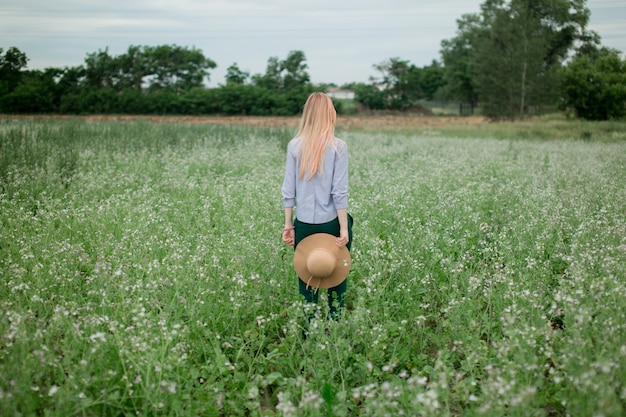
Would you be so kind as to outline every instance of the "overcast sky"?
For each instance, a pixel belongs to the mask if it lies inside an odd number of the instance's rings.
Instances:
[[[226,70],[233,62],[250,74],[264,73],[269,57],[285,58],[291,50],[300,50],[305,53],[312,82],[344,84],[350,82],[365,82],[376,73],[372,66],[395,56],[419,66],[427,65],[439,58],[441,40],[455,37],[457,19],[466,13],[477,13],[484,0],[442,0],[432,1],[410,0],[308,0],[72,0],[0,0],[0,49],[15,46],[29,57],[29,69],[82,65],[87,54],[106,49],[114,56],[126,52],[130,45],[158,45],[171,44],[198,48],[219,66],[210,72],[210,85],[223,84]],[[626,0],[588,0],[587,5],[591,11],[590,28],[599,33],[604,45],[626,52]]]

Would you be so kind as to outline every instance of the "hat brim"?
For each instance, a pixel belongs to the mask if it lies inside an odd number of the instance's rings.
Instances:
[[[330,234],[324,233],[316,233],[308,236],[300,241],[296,247],[294,255],[294,267],[297,274],[302,281],[311,287],[318,289],[320,288],[325,289],[334,287],[340,284],[346,279],[351,267],[351,256],[346,246],[340,247],[336,246],[336,237]],[[319,248],[323,248],[332,252],[335,256],[336,260],[336,264],[331,274],[322,278],[312,276],[307,267],[307,260],[311,251]]]

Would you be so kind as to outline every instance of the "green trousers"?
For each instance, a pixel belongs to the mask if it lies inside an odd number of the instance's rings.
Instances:
[[[295,231],[295,242],[294,249],[301,240],[310,235],[317,233],[327,233],[338,237],[340,229],[338,218],[326,223],[318,224],[311,224],[302,222],[297,219],[294,221]],[[339,318],[340,313],[344,306],[345,293],[347,289],[347,279],[337,286],[328,289],[328,301],[331,317],[335,320]],[[307,288],[306,284],[299,276],[299,294],[304,297],[305,302],[318,304],[319,291],[311,287]],[[349,241],[346,246],[350,251],[352,242],[352,226],[354,221],[351,215],[348,215],[348,223]],[[310,320],[314,313],[309,316]]]

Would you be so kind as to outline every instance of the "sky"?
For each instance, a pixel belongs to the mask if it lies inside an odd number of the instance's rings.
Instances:
[[[200,49],[206,57],[216,62],[217,68],[210,71],[209,86],[224,85],[226,69],[234,63],[248,74],[264,74],[269,57],[285,59],[291,50],[304,51],[312,83],[333,83],[339,85],[352,82],[366,82],[377,73],[373,65],[398,57],[420,67],[440,59],[441,40],[455,37],[457,27],[456,20],[466,13],[478,13],[484,0],[342,0],[104,0],[0,0],[0,48],[17,47],[29,57],[28,69],[60,68],[82,65],[87,54],[107,49],[111,56],[124,54],[130,45],[176,45]],[[626,0],[588,0],[586,4],[591,12],[589,28],[601,36],[603,45],[626,52]]]

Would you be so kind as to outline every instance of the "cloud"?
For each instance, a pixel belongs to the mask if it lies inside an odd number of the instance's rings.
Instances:
[[[262,74],[270,57],[285,58],[291,49],[305,52],[313,82],[334,82],[340,84],[353,81],[366,81],[374,73],[372,65],[395,56],[421,66],[439,58],[440,41],[455,36],[457,19],[466,13],[479,13],[480,0],[442,0],[426,4],[412,0],[344,0],[320,0],[316,2],[287,0],[124,0],[98,0],[87,2],[76,0],[22,0],[18,3],[0,0],[0,38],[4,40],[0,47],[18,46],[30,59],[29,67],[34,68],[73,66],[82,64],[86,55],[107,48],[111,54],[122,54],[131,45],[152,45],[173,44],[198,48],[219,66],[211,75],[212,85],[223,82],[226,69],[235,61],[243,71]],[[591,0],[587,3],[592,10],[591,28],[597,31],[613,47],[626,51],[626,8],[621,0]]]

